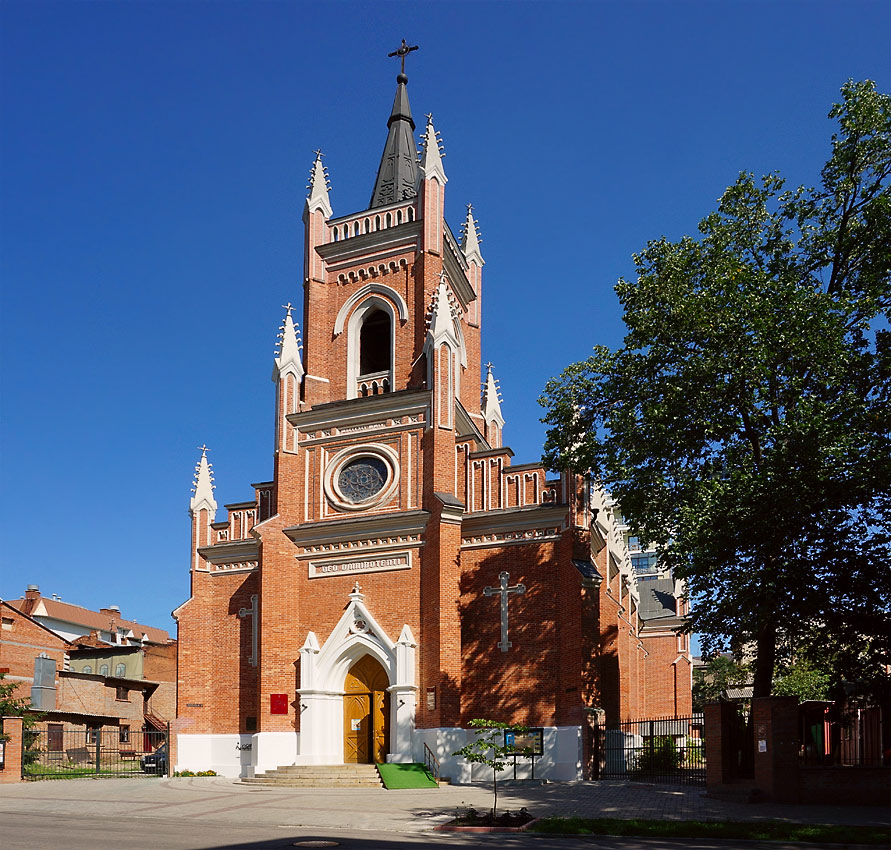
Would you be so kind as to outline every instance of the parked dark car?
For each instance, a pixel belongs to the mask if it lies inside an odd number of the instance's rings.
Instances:
[[[165,742],[153,753],[145,755],[141,758],[140,763],[142,771],[146,773],[155,773],[164,775],[168,773],[168,748]]]

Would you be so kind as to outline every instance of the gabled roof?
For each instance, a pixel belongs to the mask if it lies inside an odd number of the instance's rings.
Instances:
[[[32,620],[42,616],[90,629],[109,631],[113,619],[116,627],[132,632],[136,640],[140,640],[144,633],[151,643],[166,644],[169,640],[169,634],[165,630],[126,620],[119,617],[94,611],[76,605],[40,596],[30,613]],[[5,600],[10,606],[21,612],[25,599]]]
[[[4,606],[14,611],[17,615],[22,617],[31,622],[38,627],[54,637],[63,647],[70,647],[74,645],[62,637],[52,630],[29,615],[24,613],[19,607],[12,603],[19,602],[23,600],[0,600],[0,607]]]

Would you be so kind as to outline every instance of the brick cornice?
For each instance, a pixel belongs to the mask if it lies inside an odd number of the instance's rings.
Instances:
[[[415,510],[406,512],[375,514],[359,517],[349,517],[302,524],[282,529],[283,533],[296,544],[305,547],[384,537],[404,536],[421,534],[425,530],[430,513],[424,510]]]

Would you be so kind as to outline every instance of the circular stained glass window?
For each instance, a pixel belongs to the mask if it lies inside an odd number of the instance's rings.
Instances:
[[[389,468],[386,462],[380,458],[366,455],[349,462],[342,467],[337,476],[337,486],[344,499],[352,503],[360,503],[366,501],[376,495],[386,486],[389,476]]]

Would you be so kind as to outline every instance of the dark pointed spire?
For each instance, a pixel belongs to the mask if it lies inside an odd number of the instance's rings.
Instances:
[[[389,55],[401,57],[403,69],[397,76],[397,90],[388,124],[389,132],[382,156],[370,203],[370,208],[380,207],[417,196],[418,167],[416,148],[413,136],[415,125],[411,113],[407,92],[408,79],[404,72],[405,55],[417,47],[408,47],[403,39],[403,48]]]

